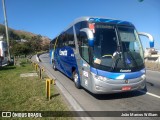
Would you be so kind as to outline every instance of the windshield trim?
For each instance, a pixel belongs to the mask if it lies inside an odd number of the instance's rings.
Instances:
[[[124,63],[126,69],[132,69],[132,67],[131,67],[125,61],[127,58],[125,57],[124,52],[122,47],[122,41],[120,36],[120,32],[118,28],[123,27],[123,28],[130,28],[132,29],[135,30],[135,27],[132,26],[122,26],[122,25],[118,25],[118,26],[116,26],[116,28],[118,33],[118,37],[119,39],[118,40],[120,41],[121,44],[121,50],[122,50],[123,62]],[[133,60],[135,65],[135,67],[138,67],[138,65],[136,61],[134,58],[131,53],[129,54]],[[134,34],[135,35],[135,33]],[[127,52],[127,53],[129,53]],[[127,68],[127,67],[129,67]],[[135,36],[136,37],[136,36]],[[130,52],[130,51],[129,51]]]
[[[134,31],[135,38],[139,40],[137,41],[141,44],[141,42],[139,38],[140,37],[135,34],[136,30],[135,27],[131,26],[118,25],[108,24],[106,25],[111,25],[115,28],[114,29],[116,35],[117,51],[117,52],[121,53],[120,54],[119,58],[114,61],[113,61],[111,66],[106,66],[99,64],[94,63],[92,58],[92,63],[91,61],[92,65],[91,66],[96,68],[98,69],[115,72],[122,72],[119,70],[131,70],[131,72],[134,72],[140,70],[144,68],[144,63],[139,65],[138,66],[137,61],[133,60],[134,62],[133,61],[134,66],[132,67],[131,67],[125,62],[126,58],[124,54],[124,52],[122,46],[122,42],[120,36],[120,34],[118,28],[119,27],[132,28]],[[124,68],[118,68],[116,67],[119,61],[118,59],[123,59]],[[141,46],[140,44],[140,49],[144,50],[142,48],[142,44]],[[131,54],[130,57],[132,57]]]

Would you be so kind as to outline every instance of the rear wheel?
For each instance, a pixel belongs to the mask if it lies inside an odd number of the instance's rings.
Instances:
[[[56,72],[57,69],[55,65],[55,62],[53,62],[53,68]]]
[[[79,90],[81,87],[79,79],[78,74],[75,70],[73,73],[73,78],[75,85]]]

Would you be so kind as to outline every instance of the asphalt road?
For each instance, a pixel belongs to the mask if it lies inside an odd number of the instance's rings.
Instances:
[[[42,54],[41,56],[40,54],[41,63],[50,73],[56,77],[56,78],[65,88],[73,97],[85,111],[160,111],[160,74],[159,72],[147,71],[147,87],[148,91],[147,93],[143,91],[138,91],[123,93],[104,95],[94,95],[82,88],[83,89],[77,89],[75,86],[73,81],[60,72],[58,71],[53,71],[52,66],[49,62],[49,54]],[[95,117],[92,117],[92,119],[107,119],[112,120],[123,119],[121,120],[135,119],[135,117],[103,117],[99,118]],[[160,118],[154,117],[136,117],[136,119],[143,120],[156,120],[160,119]]]

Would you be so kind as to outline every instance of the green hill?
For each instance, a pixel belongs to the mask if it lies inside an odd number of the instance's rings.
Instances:
[[[16,30],[11,28],[8,28],[9,34],[9,38],[12,40],[24,39],[29,40],[34,37],[41,36],[41,37],[44,42],[42,43],[49,43],[51,39],[47,38],[49,37],[39,35],[29,32],[20,30]],[[0,25],[0,35],[4,35],[5,38],[5,26],[1,24]]]
[[[16,30],[12,28],[8,28],[8,32],[9,36],[10,44],[11,51],[13,55],[28,54],[35,52],[41,51],[48,50],[49,46],[50,40],[48,37],[39,35],[38,33],[38,35],[30,32],[20,30]],[[3,35],[4,39],[6,39],[5,26],[1,24],[0,25],[0,36]]]

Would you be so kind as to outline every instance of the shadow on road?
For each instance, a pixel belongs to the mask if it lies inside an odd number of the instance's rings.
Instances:
[[[121,99],[135,97],[141,96],[146,94],[147,90],[148,89],[144,88],[143,91],[131,91],[119,93],[105,94],[94,94],[87,90],[83,88],[86,92],[95,98],[99,100],[108,100],[117,99]]]
[[[147,82],[147,84],[151,85],[149,86],[154,86],[154,84],[150,82]]]
[[[108,94],[94,95],[93,96],[97,99],[102,100],[106,100],[119,99],[128,98],[135,97],[139,96],[144,95],[147,93],[145,92],[135,91],[132,91],[128,92],[120,93]]]

